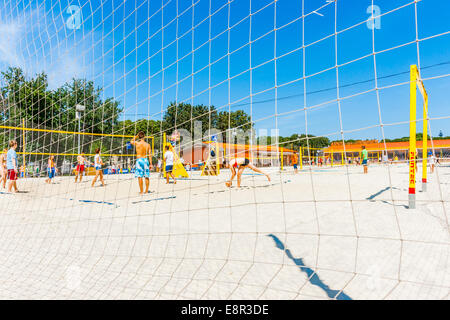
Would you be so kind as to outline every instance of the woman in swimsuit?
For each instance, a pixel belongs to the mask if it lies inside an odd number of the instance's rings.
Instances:
[[[226,182],[226,187],[231,187],[232,183],[233,180],[236,175],[236,169],[238,170],[237,173],[237,186],[240,187],[241,183],[241,178],[242,174],[247,167],[255,172],[262,174],[266,176],[269,182],[271,181],[270,176],[251,164],[248,158],[235,158],[231,160],[230,161],[228,166],[230,169],[232,174],[230,180]],[[225,166],[227,166],[226,164],[225,162]]]

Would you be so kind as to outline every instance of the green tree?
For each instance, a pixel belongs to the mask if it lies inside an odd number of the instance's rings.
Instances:
[[[94,86],[93,82],[82,79],[75,79],[54,90],[49,90],[47,77],[46,73],[40,73],[28,79],[21,68],[11,67],[1,73],[3,84],[0,88],[1,95],[6,102],[3,102],[0,112],[0,118],[3,124],[20,128],[24,119],[26,127],[64,131],[79,131],[78,121],[75,117],[75,105],[80,104],[84,105],[86,109],[82,116],[82,131],[93,133],[112,133],[114,128],[118,123],[118,116],[122,111],[118,102],[111,98],[102,99],[102,90]],[[41,132],[26,132],[27,149],[37,152],[53,153],[60,152],[73,153],[77,148],[79,138],[72,134]],[[11,130],[7,132],[3,132],[3,136],[0,141],[22,138],[22,132]],[[85,152],[89,152],[89,144],[101,138],[84,134],[81,138],[81,145],[87,146]],[[103,138],[102,143],[112,149],[116,143],[109,138]]]
[[[242,110],[238,110],[230,112],[226,111],[219,112],[216,123],[216,127],[222,134],[224,142],[229,142],[226,141],[227,137],[227,132],[229,129],[236,128],[242,129],[244,131],[249,131],[252,127],[251,117],[246,113]]]
[[[202,121],[202,132],[204,132],[210,128],[215,128],[217,123],[217,112],[214,106],[208,107],[204,105],[197,105],[193,106],[190,104],[183,103],[175,104],[173,101],[168,107],[163,116],[163,121],[162,125],[163,131],[170,135],[175,129],[184,129],[189,131],[193,135],[195,121]]]

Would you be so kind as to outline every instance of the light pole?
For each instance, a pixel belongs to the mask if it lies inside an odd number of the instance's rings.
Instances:
[[[80,104],[78,104],[75,106],[76,110],[76,119],[78,119],[79,131],[80,134],[81,132],[81,113],[85,111],[85,106]],[[78,155],[82,154],[81,153],[81,144],[80,140],[81,136],[82,135],[78,134]]]

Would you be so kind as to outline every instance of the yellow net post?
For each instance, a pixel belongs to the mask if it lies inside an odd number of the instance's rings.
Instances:
[[[283,154],[283,150],[281,147],[280,151],[281,157],[281,162],[280,160],[281,166],[280,165],[282,171],[283,169],[284,171],[284,167]]]
[[[215,143],[216,148],[215,153],[216,151],[216,174],[219,175],[220,173],[220,154],[219,145],[217,141]]]
[[[166,140],[166,134],[164,131],[163,136],[162,153],[162,158],[163,172],[163,176],[166,177],[166,172],[165,167],[166,167],[164,154],[165,150]]]
[[[23,155],[23,169],[24,179],[26,175],[26,162],[25,157],[26,147],[26,143],[25,130],[23,130],[23,147],[22,149],[24,154]],[[25,119],[21,119],[23,120],[22,123],[23,128],[25,129]]]
[[[299,150],[299,159],[300,169],[303,169],[303,161],[302,152],[302,148],[300,145]]]
[[[344,152],[341,152],[341,164],[344,165]]]
[[[411,65],[410,70],[410,139],[409,162],[409,209],[415,209],[416,175],[416,156],[417,152],[416,139],[417,88],[418,88],[422,95],[423,99],[423,123],[422,146],[422,191],[427,191],[427,168],[428,146],[428,129],[427,125],[428,111],[428,96],[420,76],[419,70],[416,65]]]
[[[154,156],[155,155],[154,150],[154,138],[152,138],[152,156]]]
[[[416,65],[411,65],[410,70],[410,129],[409,152],[409,194],[408,198],[409,202],[409,209],[415,209],[415,201],[416,197],[415,193],[416,189],[415,182],[416,184],[415,169],[416,141],[416,84],[418,71]]]

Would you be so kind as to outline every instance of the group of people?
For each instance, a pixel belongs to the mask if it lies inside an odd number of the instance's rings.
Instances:
[[[18,158],[16,150],[18,146],[17,141],[11,140],[9,143],[9,149],[4,149],[2,153],[0,153],[0,185],[9,192],[17,193],[19,191],[17,185],[17,180],[19,176],[19,169]],[[104,164],[100,156],[100,148],[97,148],[95,157],[94,158],[94,165],[96,172],[96,174],[92,182],[93,187],[99,177],[103,187],[105,185],[103,177],[102,167]],[[50,155],[47,166],[47,177],[44,181],[48,184],[51,184],[58,171],[55,161],[54,155]],[[81,182],[87,161],[83,153],[77,157],[77,163],[75,179],[75,183]],[[8,181],[8,187],[6,185]]]
[[[145,133],[140,132],[131,140],[131,144],[135,146],[136,150],[136,164],[135,175],[138,179],[139,189],[140,190],[139,194],[144,194],[148,193],[150,180],[150,170],[153,168],[151,150],[150,145],[145,140]],[[251,164],[248,158],[242,157],[230,160],[227,164],[226,160],[223,165],[231,170],[231,176],[230,180],[226,181],[226,186],[231,187],[233,179],[237,176],[237,186],[240,187],[242,174],[247,167],[254,171],[265,175],[270,182],[270,176],[257,168]],[[169,145],[166,145],[163,156],[164,163],[158,158],[158,167],[160,172],[162,173],[162,165],[165,164],[166,179],[166,183],[169,184],[172,177],[174,184],[176,184],[176,178],[174,174],[174,170],[175,156]],[[145,191],[144,188],[144,179],[145,181]]]
[[[134,145],[136,152],[135,177],[138,178],[139,194],[147,194],[149,190],[150,180],[150,170],[153,168],[151,148],[150,144],[145,141],[145,134],[141,130],[131,141],[131,145]],[[9,149],[4,149],[0,156],[0,185],[5,189],[8,181],[7,192],[18,192],[16,181],[19,175],[19,170],[18,159],[16,151],[18,144],[14,139],[9,142]],[[95,171],[95,175],[90,186],[94,187],[97,180],[100,180],[102,187],[106,185],[104,181],[103,170],[104,164],[100,155],[100,147],[95,150],[94,162],[90,163],[87,159],[84,152],[77,156],[77,163],[75,171],[75,183],[81,183],[87,166],[93,164]],[[248,168],[255,172],[265,175],[270,182],[270,176],[250,163],[249,159],[245,157],[237,157],[229,161],[225,160],[223,166],[230,169],[231,173],[230,179],[224,183],[227,187],[231,187],[235,177],[237,177],[237,187],[241,186],[242,175],[245,169]],[[170,177],[175,185],[177,181],[174,172],[175,156],[169,145],[166,145],[163,155],[163,160],[158,157],[158,170],[161,174],[166,171],[166,183],[170,184]],[[52,154],[48,160],[47,171],[48,175],[44,182],[51,184],[53,179],[58,171],[54,157]],[[365,146],[362,146],[361,157],[364,175],[368,173],[368,152]],[[437,160],[433,153],[428,154],[431,171],[433,173]],[[293,168],[296,174],[298,171],[298,154],[294,153],[292,159]],[[387,162],[388,160],[387,153],[383,153],[383,157],[380,161]],[[396,155],[393,161],[398,160]],[[162,167],[164,164],[164,171]]]
[[[90,186],[94,187],[98,178],[100,181],[102,186],[106,186],[105,181],[104,183],[103,168],[104,164],[101,158],[100,153],[101,149],[97,148],[95,151],[94,161],[93,165],[95,170],[95,175]],[[83,174],[86,169],[86,164],[92,164],[86,159],[84,151],[81,154],[77,156],[77,163],[75,171],[75,183],[82,183]]]
[[[147,194],[149,190],[150,180],[150,171],[153,167],[151,149],[150,144],[145,141],[145,133],[139,132],[130,142],[136,149],[135,177],[138,178],[139,190],[139,194]],[[18,192],[16,181],[17,181],[19,171],[18,158],[16,151],[18,145],[16,141],[12,140],[9,144],[9,149],[5,149],[0,155],[0,182],[5,189],[8,180],[8,192]],[[226,161],[222,164],[231,170],[231,178],[225,182],[226,186],[231,187],[235,177],[237,177],[237,187],[241,186],[242,175],[245,169],[248,168],[258,173],[265,175],[270,182],[270,176],[251,164],[248,158],[244,157],[239,157]],[[170,177],[175,185],[177,181],[174,172],[175,156],[169,145],[166,144],[163,156],[164,166],[166,174],[166,184],[170,183]],[[92,181],[91,186],[94,186],[98,178],[103,186],[105,186],[102,167],[105,166],[100,155],[100,148],[96,148],[94,159],[95,176]],[[75,173],[75,183],[81,183],[86,166],[91,163],[87,160],[85,154],[81,153],[77,158],[77,163]],[[48,158],[48,164],[47,171],[48,175],[44,182],[51,184],[58,171],[53,154]]]

